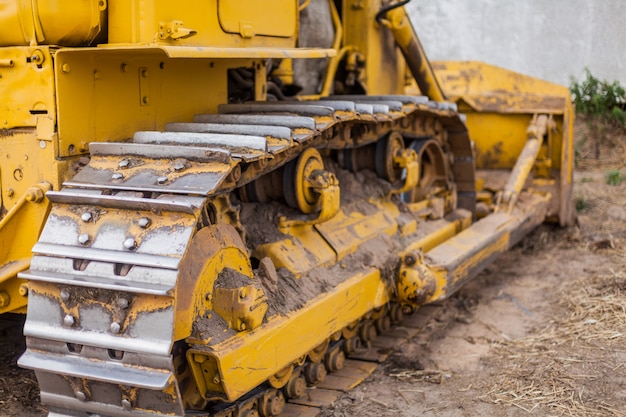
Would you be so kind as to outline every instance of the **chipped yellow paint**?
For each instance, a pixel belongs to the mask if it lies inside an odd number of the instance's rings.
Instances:
[[[224,269],[228,268],[250,278],[254,277],[247,251],[240,237],[232,226],[224,224],[208,226],[196,233],[179,267],[179,275],[176,292],[176,313],[175,320],[177,324],[174,330],[174,340],[181,340],[191,335],[193,322],[199,317],[205,317],[213,311],[221,316],[233,330],[238,331],[256,327],[261,323],[267,309],[267,300],[261,288],[237,287],[237,299],[233,299],[231,292],[218,291],[214,286],[219,275]],[[244,310],[238,302],[239,295],[245,295],[240,299],[251,301]]]
[[[186,353],[196,379],[204,379],[204,389],[220,389],[228,400],[234,400],[275,374],[277,369],[287,364],[297,362],[299,358],[315,348],[319,341],[340,330],[373,309],[382,306],[389,301],[389,290],[377,269],[372,269],[366,272],[355,275],[333,289],[308,302],[305,307],[286,316],[274,316],[264,325],[256,330],[240,333],[236,336],[216,345],[210,345],[210,349],[193,349]],[[263,352],[262,356],[258,354],[260,348]],[[200,366],[208,361],[210,365]]]
[[[30,266],[31,249],[38,238],[42,227],[50,209],[50,203],[44,193],[50,189],[50,184],[44,183],[29,188],[6,216],[0,222],[0,292],[5,294],[0,305],[0,313],[11,312],[23,312],[27,302],[26,291],[21,285],[25,285],[25,281],[17,278],[17,274]]]
[[[568,88],[481,62],[468,61],[462,62],[443,61],[431,63],[444,92],[449,99],[457,103],[459,111],[466,114],[468,130],[476,148],[476,166],[480,169],[512,169],[526,142],[526,128],[530,123],[534,115],[544,114],[549,115],[555,126],[549,130],[548,143],[543,143],[541,157],[535,163],[534,172],[544,177],[551,176],[558,177],[560,182],[554,215],[561,225],[568,225],[573,223],[575,215],[571,202],[573,178],[573,126],[574,112]]]

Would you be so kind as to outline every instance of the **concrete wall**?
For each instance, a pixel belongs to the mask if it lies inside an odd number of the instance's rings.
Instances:
[[[584,67],[588,67],[596,77],[610,81],[617,80],[626,86],[626,0],[414,0],[406,6],[430,60],[479,60],[564,85],[569,85],[572,76],[582,79]]]

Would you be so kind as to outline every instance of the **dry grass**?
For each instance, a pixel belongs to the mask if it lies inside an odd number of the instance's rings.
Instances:
[[[563,294],[558,310],[561,316],[546,323],[537,331],[519,340],[500,342],[494,349],[502,370],[489,391],[479,398],[485,401],[510,405],[530,413],[541,415],[601,416],[625,416],[623,398],[620,404],[611,404],[597,398],[611,398],[607,393],[616,388],[610,384],[622,379],[626,357],[624,342],[626,338],[626,276],[622,271],[608,276],[597,276],[587,281],[575,281],[558,290]]]
[[[612,126],[608,125],[603,127],[604,138],[594,137],[591,132],[584,117],[577,116],[574,125],[574,130],[576,161],[577,168],[583,170],[605,168],[619,168],[623,166],[623,160],[622,156],[626,153],[625,126]],[[595,159],[595,146],[598,139],[600,142],[600,158]]]

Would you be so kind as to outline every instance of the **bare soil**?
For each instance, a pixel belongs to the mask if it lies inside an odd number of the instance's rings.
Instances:
[[[379,367],[369,379],[322,412],[323,417],[356,416],[366,417],[395,416],[527,416],[626,416],[626,189],[626,181],[616,185],[607,185],[606,174],[612,170],[620,170],[626,175],[625,149],[626,137],[621,131],[613,132],[603,146],[599,162],[587,150],[589,138],[579,144],[585,128],[579,121],[577,128],[579,156],[574,195],[578,209],[578,225],[569,229],[541,226],[454,296],[436,307],[435,317],[425,329],[407,343],[396,348],[389,361]],[[36,381],[32,372],[18,368],[15,362],[25,347],[21,331],[23,318],[3,315],[0,319],[0,416],[45,416],[45,410],[39,403]]]
[[[405,345],[397,347],[393,356],[366,381],[322,413],[324,417],[355,416],[367,417],[396,416],[422,416],[455,417],[460,416],[626,416],[626,178],[618,185],[607,185],[607,174],[618,169],[626,176],[626,136],[623,129],[612,129],[602,144],[600,160],[593,159],[593,139],[587,136],[584,120],[576,123],[578,155],[574,194],[578,211],[578,225],[566,230],[547,225],[541,226],[454,296],[437,307],[436,317],[424,330]]]

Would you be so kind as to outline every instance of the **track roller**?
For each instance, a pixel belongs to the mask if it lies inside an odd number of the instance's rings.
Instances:
[[[317,363],[309,363],[304,369],[304,375],[306,380],[309,385],[315,385],[323,381],[327,375],[327,371],[325,366],[323,362]]]
[[[342,349],[340,344],[338,344],[332,348],[326,353],[325,357],[325,361],[326,367],[329,372],[333,372],[342,369],[345,363],[345,355]]]
[[[288,205],[301,211],[306,214],[312,213],[320,209],[321,202],[320,195],[315,189],[315,178],[324,171],[324,164],[321,156],[315,148],[307,148],[296,160],[292,161],[285,167],[283,179],[284,189],[284,196]]]
[[[284,389],[285,394],[289,399],[298,398],[303,395],[306,389],[307,383],[301,369],[297,369],[292,375]]]
[[[259,414],[263,417],[269,417],[276,416],[280,415],[283,410],[285,403],[285,399],[283,394],[281,391],[273,390],[269,390],[264,392],[259,401]]]
[[[374,322],[370,320],[364,320],[361,324],[358,334],[364,344],[372,341],[377,337],[377,331]]]

